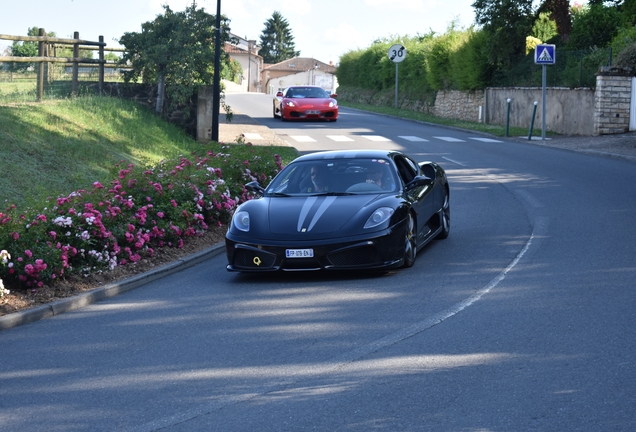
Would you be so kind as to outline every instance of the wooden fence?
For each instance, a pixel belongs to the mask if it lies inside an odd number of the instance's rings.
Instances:
[[[5,62],[38,63],[37,72],[37,101],[41,101],[45,85],[48,81],[48,63],[61,63],[72,64],[72,94],[77,94],[79,83],[79,67],[87,65],[97,65],[99,73],[98,84],[98,91],[102,94],[104,82],[104,70],[108,63],[104,57],[104,51],[125,51],[121,48],[107,48],[103,36],[99,36],[99,42],[83,40],[79,38],[79,32],[74,32],[73,39],[59,38],[46,36],[45,29],[39,28],[39,36],[17,36],[0,34],[0,40],[38,42],[38,56],[32,57],[10,56],[0,56],[0,63]],[[59,45],[73,47],[73,57],[58,57],[54,55],[55,47]],[[98,50],[98,59],[84,58],[79,57],[80,50]]]

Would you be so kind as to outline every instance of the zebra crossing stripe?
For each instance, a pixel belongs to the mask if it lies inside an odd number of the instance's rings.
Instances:
[[[316,140],[308,136],[295,136],[291,135],[293,136],[289,136],[297,142],[316,142]]]
[[[401,138],[411,142],[428,142],[428,140],[420,137],[414,136],[398,136],[398,138]]]
[[[263,140],[262,136],[260,134],[256,133],[243,133],[244,138],[254,140]]]
[[[355,141],[351,138],[343,135],[327,135],[327,138],[337,142],[350,142]]]
[[[449,137],[441,137],[435,136],[437,137],[432,137],[434,138],[448,142],[465,142],[465,140],[457,139],[459,138]]]
[[[493,139],[489,138],[483,138],[473,137],[469,137],[469,139],[478,141],[482,142],[497,143],[502,143],[503,141]]]
[[[386,142],[391,141],[390,139],[382,136],[372,135],[363,135],[363,137],[371,141],[378,142]]]

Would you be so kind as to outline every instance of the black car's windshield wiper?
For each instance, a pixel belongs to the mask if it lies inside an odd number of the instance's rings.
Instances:
[[[264,196],[271,197],[291,197],[292,195],[286,193],[278,192],[272,192],[268,193]]]
[[[313,196],[343,196],[356,195],[355,193],[347,192],[323,192],[321,193],[317,193],[311,195]]]

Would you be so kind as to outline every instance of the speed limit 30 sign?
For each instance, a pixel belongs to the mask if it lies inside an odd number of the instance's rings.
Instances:
[[[393,62],[395,63],[399,63],[403,61],[405,59],[406,55],[406,50],[404,46],[400,44],[396,44],[392,46],[391,46],[388,52],[389,59]]]

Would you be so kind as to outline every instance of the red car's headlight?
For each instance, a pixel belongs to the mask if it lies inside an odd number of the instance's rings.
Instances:
[[[332,108],[337,106],[337,102],[335,101],[330,101],[329,103],[329,107]]]
[[[289,106],[290,107],[295,107],[295,105],[293,101],[287,100],[289,101],[285,101],[285,105]]]

